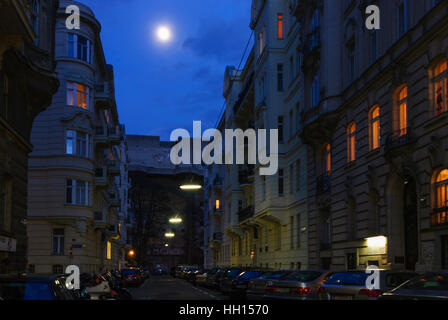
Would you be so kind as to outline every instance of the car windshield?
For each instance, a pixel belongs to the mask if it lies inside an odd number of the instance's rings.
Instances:
[[[48,284],[44,282],[0,282],[0,295],[3,299],[8,300],[53,300],[54,297]]]
[[[386,275],[386,286],[390,288],[394,288],[399,286],[408,280],[413,278],[417,276],[417,274],[415,273],[391,273]]]
[[[262,272],[256,271],[249,271],[245,272],[238,278],[243,279],[252,279],[260,276],[261,274],[262,276]]]
[[[433,274],[429,275],[425,275],[411,280],[402,287],[406,289],[419,290],[427,290],[444,291],[448,291],[448,275],[442,274]]]
[[[135,274],[137,273],[135,269],[124,269],[123,271],[122,269],[122,274],[127,275]]]
[[[299,281],[303,282],[307,282],[312,281],[318,278],[318,277],[322,275],[322,272],[316,271],[297,271],[299,272],[294,272],[290,274],[283,278],[285,280]]]
[[[336,273],[329,277],[325,284],[335,285],[360,286],[364,286],[366,285],[366,281],[369,274],[365,273],[357,272],[346,272],[342,273]]]

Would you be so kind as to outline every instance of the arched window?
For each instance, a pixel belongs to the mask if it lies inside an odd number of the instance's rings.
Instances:
[[[448,223],[448,169],[443,169],[437,176],[435,183],[435,197],[436,205],[434,214],[432,217],[432,224],[435,225],[445,224]]]
[[[447,89],[448,85],[447,74],[447,62],[445,61],[436,66],[434,69],[433,86],[433,91],[434,111],[435,115],[439,115],[447,110]]]
[[[356,140],[355,136],[356,132],[356,125],[353,121],[347,128],[347,159],[349,163],[355,160],[356,158],[356,150],[355,148]]]
[[[398,95],[398,104],[399,108],[398,112],[399,116],[398,118],[399,122],[399,135],[402,136],[407,134],[407,96],[408,96],[407,92],[407,88],[405,85],[405,87],[401,89]]]
[[[370,146],[370,150],[374,150],[380,147],[380,109],[378,105],[373,107],[372,107],[369,113],[369,126]]]
[[[326,143],[324,146],[322,156],[322,164],[323,174],[329,176],[331,173],[331,148],[330,144]]]

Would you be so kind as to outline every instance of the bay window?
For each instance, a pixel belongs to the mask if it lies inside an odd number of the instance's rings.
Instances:
[[[89,189],[88,182],[86,181],[67,179],[66,186],[66,204],[89,206]]]
[[[92,50],[92,45],[90,41],[86,38],[77,34],[69,33],[68,36],[68,56],[72,58],[78,59],[86,62],[91,64]]]
[[[74,155],[86,158],[90,157],[89,156],[89,138],[90,136],[86,133],[78,131],[72,130],[66,130],[66,154],[70,155]]]
[[[86,110],[89,110],[90,104],[90,88],[85,85],[84,85],[77,83],[71,82],[67,82],[67,105],[79,107]]]

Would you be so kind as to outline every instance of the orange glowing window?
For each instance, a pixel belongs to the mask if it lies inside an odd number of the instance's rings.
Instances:
[[[404,87],[399,93],[399,103],[398,101],[399,107],[399,135],[402,136],[407,134],[407,87]]]
[[[353,121],[347,128],[347,137],[348,155],[347,153],[348,158],[348,162],[353,162],[356,158],[356,146],[355,148],[356,141],[355,137],[356,131],[356,125]]]
[[[215,207],[218,211],[220,208],[220,200],[216,200],[215,205]]]
[[[448,106],[447,99],[448,101],[448,94],[447,89],[448,85],[447,70],[447,62],[445,61],[436,66],[434,70],[433,87],[434,89],[433,96],[435,108],[435,115],[439,115],[447,110]]]
[[[323,152],[322,162],[323,166],[323,170],[324,174],[329,175],[331,174],[331,147],[328,143],[324,145]]]
[[[380,110],[379,106],[374,106],[369,113],[369,123],[370,145],[370,150],[374,150],[380,147],[380,128],[381,130],[380,123]]]
[[[436,182],[436,189],[437,195],[436,193],[437,203],[437,208],[443,208],[448,207],[448,176],[448,169],[446,169],[441,171],[437,177]]]
[[[283,29],[284,23],[283,14],[278,14],[277,17],[277,25],[278,39],[283,39]]]

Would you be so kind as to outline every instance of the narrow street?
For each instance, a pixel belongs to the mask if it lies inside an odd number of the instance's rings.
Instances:
[[[130,288],[128,289],[132,295],[134,300],[225,300],[228,298],[218,291],[213,290],[201,287],[196,287],[190,283],[184,280],[175,278],[168,276],[152,276],[147,280],[138,288]]]

